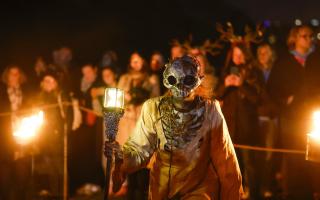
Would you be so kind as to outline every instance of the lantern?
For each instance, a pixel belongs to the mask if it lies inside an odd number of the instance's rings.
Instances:
[[[316,162],[320,162],[320,111],[316,111],[313,115],[313,128],[311,132],[307,136],[307,143],[306,156],[306,160],[314,161]]]
[[[105,132],[107,140],[106,142],[111,142],[111,143],[115,141],[117,132],[118,132],[118,127],[120,119],[123,116],[124,112],[124,91],[117,88],[106,88],[105,90],[104,103],[104,112]],[[106,182],[105,189],[104,200],[108,200],[110,178],[111,168],[113,160],[113,155],[109,155],[106,151],[105,156],[107,160],[106,171]]]

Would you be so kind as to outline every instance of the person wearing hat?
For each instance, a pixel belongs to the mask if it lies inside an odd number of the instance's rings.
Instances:
[[[41,90],[37,99],[38,106],[44,111],[44,120],[45,122],[39,135],[37,142],[37,151],[35,162],[35,172],[37,180],[36,182],[42,183],[35,187],[35,195],[43,197],[44,196],[52,198],[61,198],[63,193],[63,185],[64,147],[64,137],[65,131],[69,132],[76,129],[81,124],[78,122],[73,122],[78,118],[74,116],[80,112],[75,102],[72,103],[73,107],[67,106],[64,102],[69,102],[73,99],[61,89],[58,80],[58,75],[53,70],[47,70],[41,77],[40,88]],[[67,130],[65,129],[65,125],[67,126]]]

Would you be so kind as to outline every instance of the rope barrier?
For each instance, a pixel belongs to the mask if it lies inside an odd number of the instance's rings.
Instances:
[[[4,112],[0,113],[0,116],[6,116],[10,115],[19,114],[29,113],[35,110],[44,110],[46,109],[58,107],[60,105],[57,103],[53,104],[47,104],[39,107],[24,109],[18,110],[20,111],[11,112],[13,111],[8,112]],[[79,109],[83,111],[92,113],[100,117],[103,117],[103,114],[94,110],[90,109],[85,107],[79,106]],[[72,103],[70,102],[63,102],[61,103],[65,106],[72,106]]]
[[[235,148],[251,150],[258,151],[270,152],[283,153],[300,154],[305,154],[305,151],[299,150],[285,149],[273,148],[261,147],[245,145],[235,144],[234,145]]]
[[[99,112],[88,108],[82,107],[80,105],[79,109],[86,112],[94,114],[99,117],[103,117],[103,114]]]
[[[14,112],[10,111],[11,112],[6,112],[0,113],[0,116],[5,116],[9,115],[22,114],[29,113],[35,110],[35,109],[39,110],[43,110],[51,108],[57,107],[60,105],[57,103],[53,104],[48,104],[38,107],[30,108],[26,109],[22,109]],[[70,102],[63,102],[62,101],[63,105],[66,105],[69,106],[73,104]]]
[[[239,149],[243,149],[257,151],[270,152],[281,153],[300,154],[305,154],[305,151],[300,150],[286,149],[273,148],[263,147],[254,146],[246,145],[234,144],[234,147]],[[31,108],[29,109],[25,109],[14,112],[8,112],[0,113],[0,116],[5,116],[15,114],[20,114],[27,113],[31,112],[35,110],[35,108]],[[97,111],[81,106],[79,106],[79,109],[85,112],[91,113],[94,114],[99,117],[103,117],[103,114]],[[41,106],[36,108],[38,110],[43,110],[51,108],[57,107],[60,105],[57,103],[55,104],[49,104]],[[65,106],[72,106],[72,102],[63,102],[61,103]]]

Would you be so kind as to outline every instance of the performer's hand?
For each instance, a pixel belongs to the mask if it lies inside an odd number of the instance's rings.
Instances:
[[[242,77],[240,76],[238,76],[234,75],[234,86],[240,87],[242,85],[243,81]]]
[[[225,83],[224,81],[225,87],[234,86],[238,86],[236,85],[239,78],[237,75],[231,74],[232,75],[228,75],[225,79]]]
[[[121,147],[117,141],[106,141],[105,143],[105,147],[104,152],[106,157],[110,156],[115,155],[115,159],[118,160],[122,160],[123,157],[123,153]]]
[[[112,186],[113,193],[114,193],[118,192],[121,188],[122,185],[125,180],[126,176],[121,170],[121,166],[123,162],[123,153],[121,147],[117,141],[106,141],[105,144],[105,150],[104,152],[106,157],[114,155],[115,157],[115,164],[114,169],[112,174],[113,188]]]

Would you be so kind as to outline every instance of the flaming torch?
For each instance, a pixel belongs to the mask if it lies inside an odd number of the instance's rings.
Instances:
[[[17,156],[19,157],[24,155],[24,148],[28,148],[29,145],[33,145],[33,141],[35,140],[44,121],[44,115],[43,111],[40,111],[36,113],[35,114],[18,118],[15,122],[13,129],[13,137],[16,142],[21,148],[19,152],[17,152]],[[34,160],[33,149],[31,152],[31,187],[32,187],[31,191],[33,190],[33,186],[34,182],[33,178],[34,172]]]
[[[19,120],[18,121],[16,125],[17,125],[13,133],[13,136],[18,145],[27,145],[31,143],[35,138],[37,134],[43,123],[44,119],[44,115],[43,111],[39,111],[38,113],[33,115],[24,117]]]
[[[116,138],[116,135],[118,131],[118,127],[120,119],[123,116],[124,112],[124,92],[121,90],[117,88],[107,88],[105,89],[104,108],[104,119],[106,130],[105,132],[106,136],[108,142],[114,142]],[[113,155],[109,155],[106,151],[105,156],[107,160],[106,171],[106,182],[105,189],[104,200],[108,200],[109,188],[111,169],[112,164],[113,160]]]
[[[316,111],[313,115],[313,128],[311,132],[307,136],[307,143],[306,156],[306,160],[308,160],[316,162],[320,162],[320,111]]]

